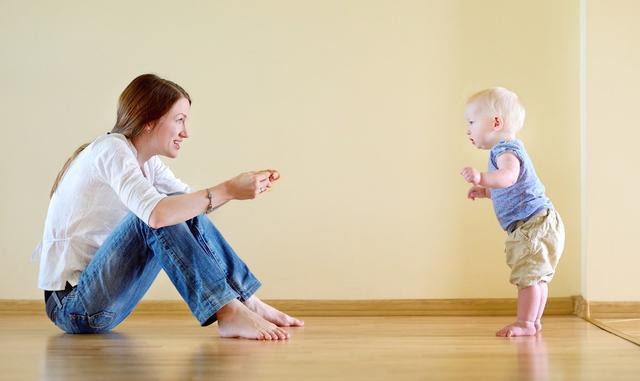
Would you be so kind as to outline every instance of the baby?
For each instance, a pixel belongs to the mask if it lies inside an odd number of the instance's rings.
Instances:
[[[485,198],[492,199],[495,212],[501,226],[508,234],[505,245],[507,263],[511,269],[510,282],[518,287],[517,320],[498,331],[495,335],[505,337],[534,335],[541,330],[541,320],[548,294],[548,284],[553,276],[564,246],[565,235],[562,220],[545,194],[545,188],[537,176],[523,143],[515,137],[517,133],[524,125],[525,111],[516,94],[508,89],[498,87],[481,91],[468,99],[465,109],[465,116],[468,126],[467,134],[472,144],[478,148],[490,151],[487,172],[481,172],[471,167],[465,167],[461,174],[472,185],[467,194],[468,199]]]

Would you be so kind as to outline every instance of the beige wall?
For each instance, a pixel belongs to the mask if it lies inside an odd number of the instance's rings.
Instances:
[[[0,164],[3,178],[0,252],[4,264],[0,270],[0,299],[41,298],[37,288],[37,263],[29,263],[29,255],[39,241],[51,183],[63,161],[77,145],[109,130],[114,121],[116,96],[134,76],[153,71],[183,85],[194,98],[189,138],[179,159],[169,162],[176,174],[196,188],[212,185],[245,170],[269,167],[280,169],[283,178],[274,191],[255,201],[229,203],[212,217],[264,284],[261,297],[318,299],[514,297],[503,255],[503,237],[489,203],[466,201],[466,186],[458,173],[465,164],[485,167],[488,153],[474,150],[466,140],[462,112],[464,97],[481,88],[502,84],[519,92],[528,108],[528,119],[522,135],[551,197],[567,224],[568,247],[551,290],[552,297],[581,294],[579,95],[579,1],[308,1],[216,1],[178,7],[148,2],[67,3],[6,1],[0,2],[0,75],[5,155]],[[169,281],[162,275],[147,298],[178,298]]]
[[[586,69],[587,109],[586,117],[586,211],[585,248],[586,252],[585,275],[587,280],[584,292],[590,300],[615,301],[640,301],[640,256],[636,239],[638,233],[640,209],[638,194],[640,187],[640,178],[638,174],[638,145],[640,133],[635,112],[638,108],[640,84],[640,26],[636,20],[640,12],[640,3],[632,0],[601,1],[587,0],[586,25]]]

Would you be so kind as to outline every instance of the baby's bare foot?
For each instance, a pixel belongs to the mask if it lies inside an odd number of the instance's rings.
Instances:
[[[273,323],[280,327],[300,327],[304,325],[304,321],[292,317],[278,310],[262,301],[254,295],[244,302],[249,309],[268,321]]]
[[[517,321],[503,328],[496,333],[496,336],[504,337],[527,336],[532,336],[536,334],[536,328],[533,322],[521,321],[517,320]]]
[[[242,303],[235,299],[221,308],[217,313],[219,331],[220,337],[233,337],[260,340],[285,340],[289,338],[289,333],[264,319],[260,316],[250,310]]]
[[[536,331],[536,332],[540,332],[542,329],[541,320],[536,320],[534,324]]]

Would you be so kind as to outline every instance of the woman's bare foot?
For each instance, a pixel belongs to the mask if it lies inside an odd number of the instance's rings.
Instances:
[[[260,340],[285,340],[290,337],[288,332],[269,322],[247,308],[243,303],[236,299],[234,299],[220,309],[217,313],[219,332],[221,337],[233,337]]]
[[[244,302],[249,309],[270,322],[275,324],[280,327],[300,327],[304,325],[304,321],[292,317],[278,310],[262,301],[254,295]]]
[[[536,334],[536,328],[534,322],[530,322],[517,320],[517,321],[509,325],[504,327],[496,333],[496,336],[503,337],[528,336],[532,336]]]

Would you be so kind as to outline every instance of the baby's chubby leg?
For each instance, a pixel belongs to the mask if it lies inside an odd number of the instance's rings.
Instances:
[[[542,330],[541,319],[546,305],[548,294],[548,285],[546,281],[541,281],[538,285],[540,289],[540,301],[537,316],[535,322],[535,326],[538,333]]]
[[[496,333],[496,336],[506,337],[523,336],[530,336],[535,335],[537,331],[535,323],[538,318],[539,309],[541,300],[541,288],[539,283],[535,285],[518,290],[517,319],[514,323],[504,327]]]

